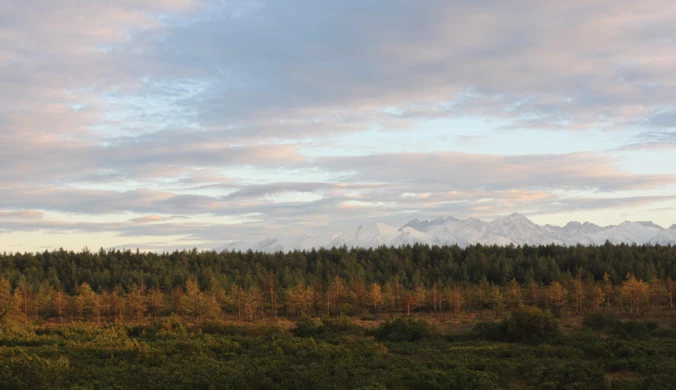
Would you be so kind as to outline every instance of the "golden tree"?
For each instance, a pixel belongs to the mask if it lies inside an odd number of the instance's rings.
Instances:
[[[53,299],[52,303],[57,315],[59,319],[59,323],[63,325],[65,306],[66,308],[66,299],[65,295],[61,290],[57,290],[53,295]]]
[[[382,289],[383,299],[383,304],[385,308],[390,310],[395,307],[396,297],[394,288],[389,281],[384,284]]]
[[[498,286],[492,285],[490,289],[489,296],[490,305],[494,312],[497,319],[504,311],[505,307],[504,301],[504,297]]]
[[[510,309],[514,309],[521,305],[523,297],[523,292],[521,287],[515,278],[513,278],[507,287],[507,301],[509,305]]]
[[[563,287],[558,281],[553,281],[547,289],[547,293],[548,301],[560,316],[564,314],[563,313],[568,293],[568,290]]]
[[[148,292],[147,297],[147,303],[148,309],[150,313],[150,316],[154,318],[159,316],[164,309],[165,305],[165,296],[162,291],[157,288],[153,288]]]
[[[384,302],[384,298],[381,286],[377,283],[373,282],[369,287],[367,298],[369,304],[373,309],[374,314],[378,313],[378,307]]]
[[[589,306],[593,312],[599,312],[601,309],[601,305],[605,304],[606,298],[604,289],[600,286],[596,284],[592,284],[587,290],[586,300]]]
[[[648,284],[641,280],[636,279],[632,273],[627,273],[626,279],[623,283],[620,291],[621,295],[628,304],[630,313],[641,314],[641,306],[648,300],[649,294],[649,288]]]
[[[295,287],[291,287],[286,289],[284,294],[286,307],[288,312],[298,316],[302,312],[307,312],[312,302],[314,291],[311,287],[307,287],[300,283],[297,283]]]
[[[140,322],[147,310],[146,297],[145,292],[145,288],[134,283],[129,289],[127,296],[127,311],[130,317],[134,318],[136,322]]]
[[[196,319],[204,313],[205,309],[205,304],[203,296],[196,278],[192,277],[187,280],[185,284],[185,295],[182,301],[182,308],[184,313]]]

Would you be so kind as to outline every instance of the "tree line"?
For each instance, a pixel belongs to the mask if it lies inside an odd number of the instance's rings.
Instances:
[[[302,313],[319,316],[340,314],[361,315],[384,313],[470,313],[489,310],[499,316],[522,305],[538,306],[562,316],[604,311],[640,314],[673,308],[673,275],[676,268],[676,247],[652,245],[614,245],[607,243],[601,246],[471,246],[466,248],[418,245],[395,248],[355,249],[339,248],[269,254],[252,252],[178,251],[167,253],[146,253],[128,250],[70,251],[60,250],[37,253],[3,253],[0,257],[0,316],[16,318],[24,322],[42,320],[66,321],[81,320],[103,323],[143,320],[175,314],[196,321],[231,316],[250,321],[281,316],[296,317]]]

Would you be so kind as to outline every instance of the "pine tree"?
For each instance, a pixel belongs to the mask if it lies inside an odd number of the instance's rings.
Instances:
[[[584,286],[582,280],[582,271],[579,267],[574,285],[575,312],[578,316],[580,313],[582,308],[582,304],[584,297]]]
[[[45,280],[41,285],[37,295],[36,304],[36,318],[40,318],[41,314],[44,317],[52,306],[52,298],[55,291],[53,287]]]
[[[0,280],[0,321],[5,320],[12,315],[13,307],[13,303],[11,291],[11,286],[8,280],[3,277]]]
[[[673,300],[674,292],[674,282],[670,274],[667,279],[667,286],[669,297],[669,308],[672,309],[674,308]]]

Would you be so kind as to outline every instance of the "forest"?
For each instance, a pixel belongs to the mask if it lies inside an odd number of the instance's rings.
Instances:
[[[676,318],[673,301],[676,247],[653,245],[606,245],[598,246],[498,246],[442,247],[421,245],[367,249],[338,248],[286,253],[222,252],[193,250],[158,253],[124,250],[74,251],[58,250],[39,253],[1,253],[0,264],[0,388],[129,389],[176,388],[245,388],[278,389],[288,388],[575,389],[676,388]]]

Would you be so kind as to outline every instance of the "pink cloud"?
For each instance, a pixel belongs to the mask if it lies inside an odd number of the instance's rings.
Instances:
[[[14,211],[4,211],[0,210],[0,219],[9,219],[28,220],[43,219],[43,213],[39,211],[32,210]]]

